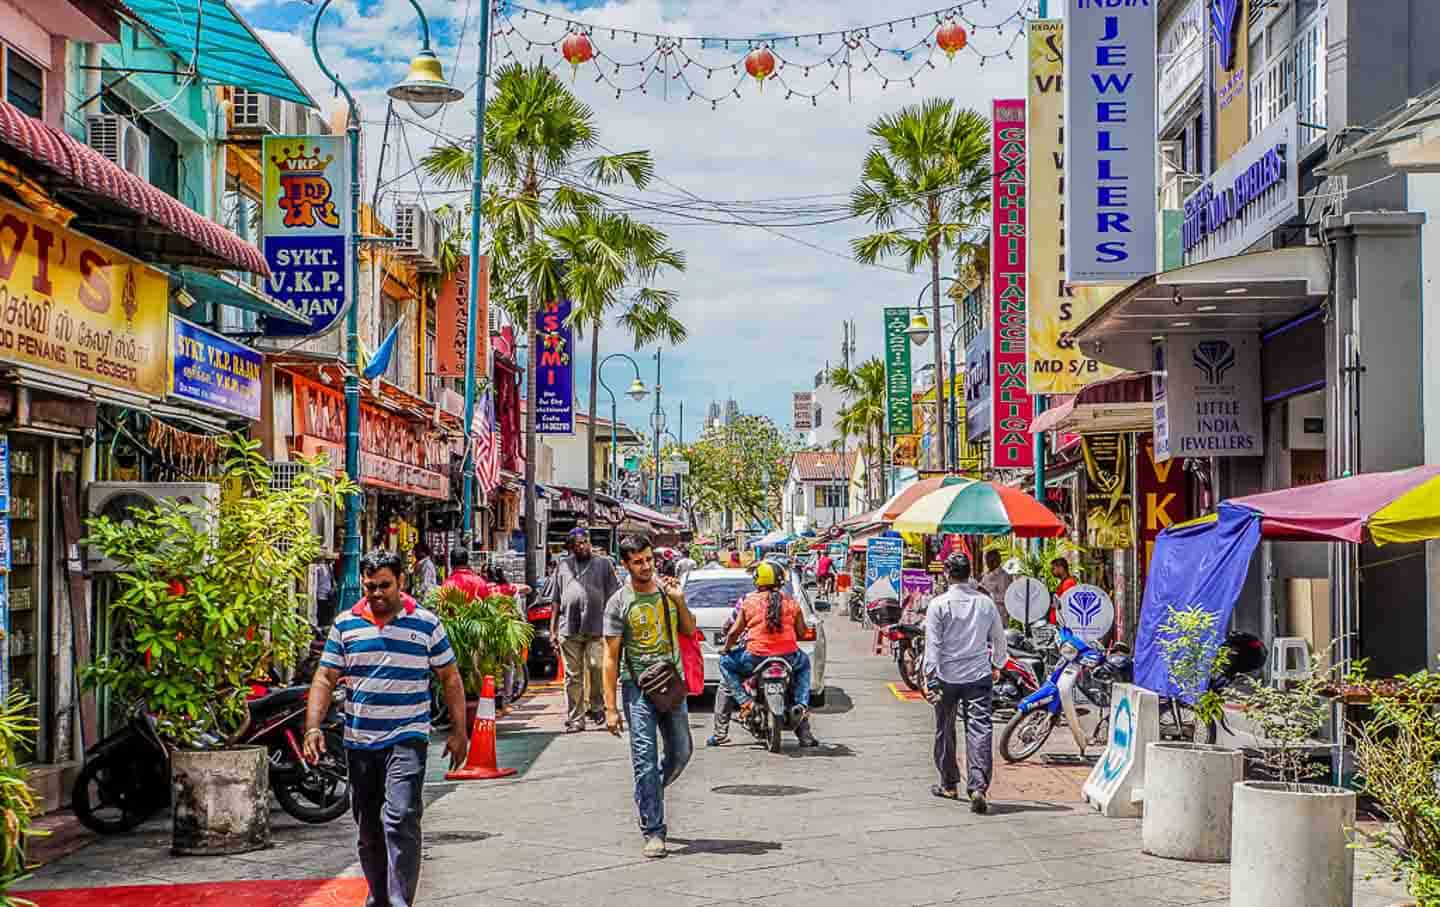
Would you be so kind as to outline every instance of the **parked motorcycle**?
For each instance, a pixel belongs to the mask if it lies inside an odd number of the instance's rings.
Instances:
[[[923,660],[925,644],[925,628],[923,624],[893,625],[883,630],[891,645],[891,655],[895,658],[899,675],[908,688],[923,693],[925,686]]]
[[[744,683],[747,691],[754,700],[754,704],[744,722],[746,728],[773,753],[780,753],[783,733],[787,730],[794,730],[797,725],[797,707],[793,686],[792,670],[785,658],[771,657],[761,662],[754,673]]]
[[[1011,763],[1024,761],[1039,751],[1063,716],[1070,724],[1077,741],[1084,748],[1102,743],[1107,737],[1111,684],[1128,679],[1133,660],[1126,654],[1109,654],[1088,644],[1069,629],[1058,628],[1059,659],[1045,683],[1020,701],[1000,736],[999,749],[1002,758]],[[1078,715],[1082,712],[1098,711],[1100,716],[1095,728],[1087,739],[1079,728]]]
[[[553,615],[553,605],[548,602],[538,602],[528,607],[527,618],[533,629],[527,662],[530,675],[539,678],[553,678],[556,674],[560,657],[558,642],[552,635],[550,627]]]
[[[309,686],[290,686],[275,688],[262,687],[248,704],[249,719],[236,744],[266,746],[270,787],[284,811],[307,824],[330,822],[349,810],[348,772],[343,749],[343,725],[339,716],[344,697],[343,687],[335,690],[335,701],[322,727],[327,751],[314,766],[304,761],[301,751]],[[87,759],[72,788],[72,805],[80,822],[99,834],[115,834],[133,829],[170,804],[171,778],[169,750],[157,733],[153,717],[141,706],[135,707],[126,725],[108,736],[87,753]]]
[[[1000,669],[1000,676],[994,686],[994,695],[992,701],[992,711],[1009,711],[1017,708],[1024,698],[1039,689],[1041,677],[1045,675],[1043,658],[1020,630],[1006,630],[1007,644],[1007,654],[1005,662]]]

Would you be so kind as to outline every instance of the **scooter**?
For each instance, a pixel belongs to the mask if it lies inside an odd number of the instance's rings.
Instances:
[[[773,753],[780,753],[783,732],[797,728],[800,711],[796,704],[793,687],[791,666],[784,658],[770,657],[761,662],[754,673],[744,681],[744,686],[755,702],[744,722],[746,728]]]
[[[533,631],[528,654],[527,665],[530,676],[538,678],[550,678],[556,676],[560,655],[557,642],[551,633],[551,623],[554,611],[551,602],[538,602],[529,606],[527,613],[527,621],[532,625]]]
[[[895,658],[898,672],[903,682],[913,691],[923,692],[925,687],[923,661],[925,646],[925,628],[923,623],[890,626],[882,631],[891,643],[891,655]]]
[[[1066,627],[1057,630],[1059,660],[1044,684],[1020,701],[1001,734],[998,747],[1002,758],[1011,763],[1023,762],[1039,751],[1063,715],[1083,755],[1088,747],[1102,744],[1107,737],[1111,685],[1118,680],[1126,680],[1133,665],[1129,655],[1107,653],[1090,645]],[[1098,711],[1099,719],[1090,734],[1085,734],[1078,719],[1082,709],[1087,714]]]

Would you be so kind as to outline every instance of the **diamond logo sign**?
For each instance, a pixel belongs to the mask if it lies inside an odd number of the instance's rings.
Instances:
[[[1202,341],[1195,346],[1192,357],[1194,363],[1205,376],[1207,384],[1216,385],[1221,383],[1225,374],[1235,365],[1236,359],[1235,349],[1228,341],[1220,339]]]
[[[1061,622],[1077,636],[1092,645],[1109,633],[1115,623],[1115,606],[1109,595],[1097,586],[1085,584],[1073,587],[1061,596]]]

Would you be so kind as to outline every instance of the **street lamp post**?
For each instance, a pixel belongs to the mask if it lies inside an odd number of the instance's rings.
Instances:
[[[348,88],[323,61],[318,44],[318,26],[332,0],[324,0],[312,21],[311,40],[312,54],[319,68],[345,98],[347,105],[347,137],[351,184],[349,285],[346,312],[345,437],[345,471],[352,482],[359,483],[360,391],[358,312],[361,178],[360,141],[361,118],[357,103]],[[417,0],[409,0],[420,21],[423,48],[412,60],[408,77],[387,92],[393,99],[406,101],[418,116],[429,117],[445,104],[462,97],[463,93],[445,81],[440,62],[431,49],[429,24]],[[344,503],[345,521],[339,594],[342,602],[358,600],[360,594],[359,567],[361,541],[359,529],[360,499],[358,491],[346,495]]]
[[[610,397],[612,408],[610,448],[611,448],[611,480],[612,484],[618,481],[618,443],[617,439],[618,417],[618,400],[613,390],[606,383],[603,376],[604,365],[611,359],[620,358],[629,362],[634,370],[636,376],[626,394],[637,403],[649,393],[642,381],[638,364],[631,356],[621,353],[616,353],[605,356],[597,367],[597,375],[599,382]],[[618,550],[617,527],[612,526],[611,535],[611,552]]]
[[[659,477],[660,433],[665,429],[665,418],[661,406],[661,351],[658,347],[654,355],[656,363],[655,396],[655,409],[652,418],[652,427],[654,434],[654,452],[655,472],[652,485],[651,506],[658,507],[659,493]]]

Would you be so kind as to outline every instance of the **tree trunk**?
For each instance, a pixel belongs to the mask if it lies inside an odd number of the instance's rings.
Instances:
[[[589,420],[587,452],[587,525],[593,525],[595,516],[596,472],[596,429],[599,362],[599,336],[601,323],[598,318],[592,325],[590,374],[589,379]],[[616,426],[612,424],[610,442],[613,447],[615,442]]]
[[[945,412],[945,375],[943,353],[943,332],[941,328],[941,305],[939,239],[932,239],[930,252],[932,279],[932,310],[931,321],[934,343],[935,384],[937,407],[937,416]],[[943,417],[936,419],[937,456],[943,470],[948,462],[946,455],[946,435]],[[936,219],[932,214],[932,227],[936,226]]]

